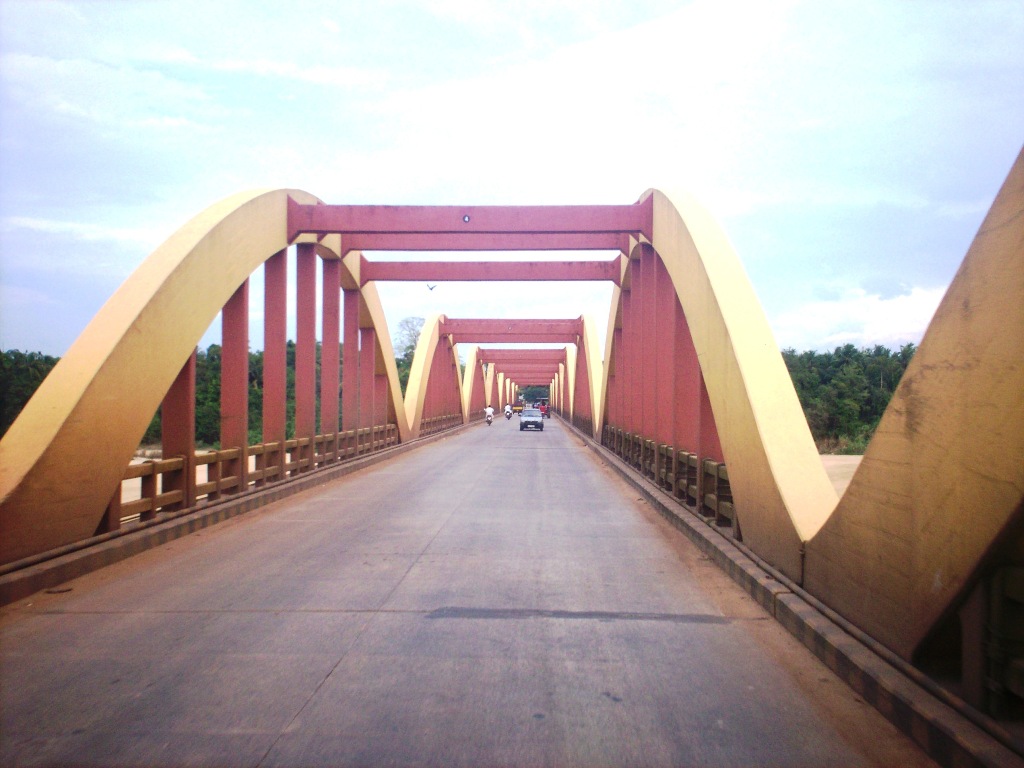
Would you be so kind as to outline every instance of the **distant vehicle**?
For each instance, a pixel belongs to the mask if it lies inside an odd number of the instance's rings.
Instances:
[[[524,407],[522,403],[515,403],[512,407],[514,413],[520,414],[523,411]]]
[[[520,424],[520,431],[527,429],[537,429],[542,431],[544,427],[543,422],[543,416],[540,410],[536,408],[524,408],[521,415]]]

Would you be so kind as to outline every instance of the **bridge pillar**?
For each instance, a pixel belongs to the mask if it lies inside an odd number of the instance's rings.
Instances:
[[[658,431],[657,371],[659,357],[664,354],[656,330],[658,315],[656,280],[656,269],[657,255],[649,245],[641,245],[635,250],[641,257],[635,264],[640,278],[634,285],[634,299],[639,310],[637,319],[639,341],[638,356],[642,365],[637,369],[647,373],[639,376],[640,432],[647,440],[656,439]]]
[[[654,438],[658,444],[667,444],[677,449],[674,420],[669,414],[676,406],[676,383],[674,374],[674,351],[676,347],[676,315],[682,313],[670,277],[661,260],[655,256],[653,260],[654,278],[654,312],[652,327],[656,326],[660,339],[653,353],[654,379],[654,406],[656,410]]]
[[[268,448],[261,461],[265,469],[277,468],[276,474],[266,479],[279,480],[283,478],[285,459],[286,420],[287,306],[287,250],[281,250],[267,260],[264,267],[265,293],[263,384],[263,442],[277,444],[276,448]]]
[[[357,406],[360,420],[360,429],[368,429],[371,431],[363,438],[365,444],[360,449],[369,452],[372,448],[372,430],[375,415],[374,398],[376,385],[375,374],[375,354],[376,334],[373,328],[359,328],[360,341],[359,352],[358,394],[359,398]]]
[[[373,418],[371,424],[372,431],[376,426],[382,429],[379,440],[384,440],[386,436],[386,426],[389,420],[388,407],[388,378],[382,365],[378,368],[383,353],[379,346],[379,335],[374,330],[373,361],[374,380],[373,403]],[[377,450],[374,446],[375,438],[371,431],[371,448]]]
[[[328,461],[337,458],[339,422],[340,338],[340,287],[341,261],[336,259],[323,259],[322,264],[322,287],[323,293],[322,308],[321,389],[321,408],[320,431],[324,435],[329,437],[323,449]]]
[[[701,407],[702,397],[706,397],[706,390],[704,386],[696,351],[686,317],[677,301],[674,310],[674,354],[675,406],[673,410],[674,422],[674,447],[678,450],[683,450],[701,455]]]
[[[194,349],[162,401],[161,410],[161,427],[163,459],[183,458],[182,469],[165,472],[162,480],[164,493],[178,491],[182,494],[180,500],[163,508],[171,510],[193,507],[196,499],[195,456],[195,402],[196,380],[196,352]],[[143,514],[142,519],[152,518],[155,513],[151,510]]]
[[[355,432],[359,427],[359,380],[358,376],[359,366],[359,305],[360,299],[358,290],[344,289],[343,294],[343,306],[344,316],[343,327],[344,343],[342,353],[342,429],[353,434],[347,441],[347,449],[357,449]]]
[[[224,473],[229,477],[236,477],[239,483],[228,491],[234,493],[245,491],[248,485],[248,444],[249,341],[248,326],[249,302],[249,282],[247,278],[224,306],[222,313],[221,423],[220,434],[222,449],[236,448],[240,450],[239,458],[225,462]]]
[[[314,244],[298,244],[296,251],[296,348],[295,375],[295,437],[301,442],[296,450],[298,463],[292,473],[294,475],[311,470],[313,466],[314,441],[316,436],[316,415],[315,411],[316,391],[316,280],[317,258]]]
[[[623,333],[620,321],[611,331],[611,340],[606,391],[606,423],[620,429],[625,427],[625,378],[623,344]]]

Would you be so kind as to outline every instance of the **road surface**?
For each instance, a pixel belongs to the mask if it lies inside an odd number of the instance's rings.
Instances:
[[[0,765],[287,766],[346,765],[545,766],[932,765],[921,751],[840,682],[555,419],[538,434],[499,419],[490,427],[480,424],[447,439],[179,540],[17,603],[0,612]]]

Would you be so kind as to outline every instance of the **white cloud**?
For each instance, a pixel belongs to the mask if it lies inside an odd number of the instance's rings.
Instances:
[[[928,10],[875,0],[855,4],[806,0],[766,3],[741,0],[542,2],[385,0],[376,4],[298,2],[281,7],[231,3],[105,3],[72,5],[2,3],[4,53],[0,63],[4,112],[24,121],[5,133],[1,163],[8,171],[3,227],[29,231],[39,252],[57,252],[67,240],[130,245],[138,261],[181,223],[215,200],[248,187],[297,187],[333,203],[446,204],[629,203],[649,187],[689,191],[740,236],[747,264],[771,264],[773,302],[805,295],[824,278],[843,286],[889,283],[912,256],[921,269],[907,281],[922,285],[943,283],[950,267],[936,246],[974,228],[1003,177],[1008,134],[1019,143],[1024,103],[1009,82],[1023,73],[1019,43],[1023,16],[1018,2],[936,3]],[[929,288],[889,299],[857,290],[777,317],[773,323],[781,343],[807,349],[904,333],[918,340],[934,307],[925,310]],[[472,286],[449,294],[438,310],[454,315],[493,312],[518,292]],[[543,314],[579,314],[581,299],[554,295]],[[912,214],[918,230],[945,228],[935,238],[912,240],[899,224]],[[95,261],[76,268],[107,268]]]
[[[798,351],[813,350],[829,350],[849,343],[859,348],[880,344],[894,350],[907,343],[919,344],[925,331],[946,291],[946,287],[932,288],[914,287],[907,293],[888,298],[859,289],[847,289],[837,299],[816,301],[793,307],[769,320],[781,348],[793,348]]]
[[[16,102],[43,112],[49,111],[79,120],[84,120],[108,130],[126,130],[144,125],[165,125],[167,120],[195,126],[200,115],[211,119],[224,113],[223,109],[216,105],[204,88],[174,79],[154,70],[141,70],[126,66],[114,66],[90,60],[73,58],[64,59],[8,52],[0,57],[0,68],[3,72],[4,85],[10,89]]]
[[[62,221],[25,217],[13,216],[2,218],[2,226],[6,232],[20,229],[40,233],[66,235],[73,239],[90,242],[104,241],[140,245],[150,248],[155,247],[166,234],[150,228],[134,228],[112,227],[89,223]]]
[[[388,78],[387,73],[378,69],[356,67],[326,66],[275,59],[240,59],[214,60],[207,62],[195,61],[195,65],[204,66],[219,71],[254,75],[260,77],[273,77],[310,83],[317,85],[347,88],[384,88],[387,84]]]
[[[379,140],[370,157],[351,158],[356,172],[416,169],[416,174],[403,173],[401,190],[427,179],[470,186],[474,194],[500,195],[502,201],[541,200],[548,194],[622,203],[652,186],[692,191],[720,216],[739,215],[770,206],[867,206],[888,204],[919,211],[929,200],[899,177],[880,173],[874,140],[890,143],[904,130],[898,117],[908,109],[894,94],[895,84],[918,92],[925,84],[911,80],[910,55],[892,49],[883,56],[873,47],[885,41],[851,39],[835,32],[823,39],[823,18],[807,19],[806,4],[698,1],[657,20],[544,51],[501,68],[475,71],[415,89],[388,91],[364,113],[380,125]],[[826,178],[819,173],[824,161],[833,161],[839,170]],[[872,107],[843,95],[854,85]],[[916,57],[947,55],[937,47]]]

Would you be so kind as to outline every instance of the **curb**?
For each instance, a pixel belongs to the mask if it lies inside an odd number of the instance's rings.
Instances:
[[[259,508],[448,437],[474,425],[463,425],[345,462],[337,463],[247,494],[216,501],[198,508],[178,512],[160,513],[151,521],[126,527],[118,531],[52,551],[48,556],[28,558],[23,567],[13,562],[0,577],[0,608],[45,589],[49,589],[197,531]]]
[[[789,632],[853,690],[918,745],[937,764],[951,768],[1024,768],[1024,755],[997,723],[978,712],[969,718],[913,680],[818,609],[800,589],[785,582],[766,565],[760,564],[712,525],[682,505],[603,446],[563,419],[562,423],[574,431],[594,453],[640,493],[646,501],[723,570]]]

